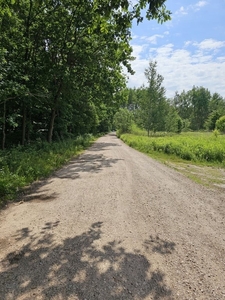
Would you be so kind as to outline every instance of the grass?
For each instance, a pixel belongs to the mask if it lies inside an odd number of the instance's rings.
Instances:
[[[145,153],[151,153],[157,151],[169,155],[173,155],[180,158],[184,160],[209,163],[218,164],[225,166],[225,137],[221,135],[216,138],[213,134],[207,133],[183,133],[185,134],[171,136],[155,137],[139,136],[132,134],[125,134],[121,136],[121,139],[129,145]]]
[[[121,138],[125,143],[139,151],[145,153],[154,158],[174,168],[188,177],[197,182],[207,186],[224,186],[225,182],[225,137],[223,134],[216,137],[213,133],[205,132],[191,132],[173,135],[166,135],[164,132],[164,136],[151,136],[149,137],[141,135],[139,130],[139,134],[125,134],[121,135]]]
[[[35,181],[48,176],[55,170],[59,168],[73,157],[79,154],[94,141],[94,137],[91,135],[85,135],[72,139],[70,139],[59,142],[54,142],[50,144],[46,142],[38,142],[32,145],[25,147],[17,147],[7,151],[0,151],[0,206],[4,205],[9,200],[15,199],[16,196],[21,189]]]

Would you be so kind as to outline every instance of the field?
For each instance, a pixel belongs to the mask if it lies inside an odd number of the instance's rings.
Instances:
[[[150,137],[141,135],[141,131],[136,129],[136,134],[124,134],[120,137],[125,143],[139,151],[145,153],[154,158],[159,160],[164,163],[171,166],[195,181],[208,186],[213,186],[225,187],[225,135],[220,135],[216,136],[212,133],[206,132],[191,132],[178,134],[169,136],[165,134],[160,133]]]
[[[155,151],[161,152],[170,155],[174,155],[181,158],[185,160],[197,162],[206,162],[220,164],[225,167],[225,136],[220,135],[216,137],[216,136],[211,133],[184,133],[180,135],[166,136],[160,137],[150,137],[131,134],[125,134],[121,136],[121,139],[130,146],[142,152],[147,153],[151,153]]]

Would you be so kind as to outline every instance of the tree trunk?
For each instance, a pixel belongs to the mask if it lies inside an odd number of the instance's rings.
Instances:
[[[24,147],[25,142],[26,130],[26,121],[27,113],[26,108],[24,105],[23,112],[23,116],[22,131],[22,144]]]
[[[51,117],[49,127],[47,140],[50,144],[52,142],[52,138],[54,126],[54,123],[56,115],[56,109],[59,99],[62,88],[63,83],[61,79],[58,87],[57,92],[54,98],[54,107],[51,111]]]
[[[52,138],[54,125],[54,121],[56,116],[56,109],[52,109],[51,113],[51,117],[49,127],[47,140],[50,144],[52,142]]]
[[[2,150],[6,149],[5,148],[5,144],[6,134],[5,129],[6,131],[6,101],[4,101],[3,106],[3,111],[2,126]]]
[[[26,139],[28,144],[30,144],[30,134],[32,125],[31,116],[31,109],[27,115],[28,120],[27,127],[27,138]]]

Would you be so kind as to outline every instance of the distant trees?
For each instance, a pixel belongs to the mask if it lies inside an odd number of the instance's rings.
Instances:
[[[150,61],[148,68],[146,68],[145,73],[148,83],[147,87],[143,86],[137,89],[129,89],[128,98],[127,108],[132,112],[135,123],[139,126],[143,128],[147,131],[148,135],[152,132],[161,131],[165,131],[180,133],[183,125],[182,120],[177,111],[175,107],[166,98],[165,94],[166,90],[163,86],[163,77],[157,71],[157,61]]]
[[[120,108],[118,112],[114,115],[114,124],[117,131],[118,129],[118,135],[119,135],[126,132],[130,132],[132,123],[132,115],[128,109],[124,108]]]
[[[185,124],[188,124],[190,130],[204,130],[202,129],[215,130],[216,121],[225,113],[225,100],[217,93],[211,94],[207,88],[201,87],[195,87],[195,85],[192,89],[186,92],[184,91],[180,94],[176,92],[174,97],[171,102],[182,119]]]
[[[157,62],[153,62],[151,61],[148,68],[144,71],[148,81],[148,87],[143,86],[136,89],[128,89],[128,102],[127,107],[132,113],[135,121],[137,125],[147,130],[148,134],[152,131],[163,131],[179,133],[182,131],[193,130],[213,130],[220,125],[216,126],[218,119],[225,115],[225,99],[217,93],[211,94],[209,90],[203,87],[198,87],[194,86],[191,90],[179,93],[177,91],[172,99],[166,99],[165,94],[165,89],[163,86],[163,77],[157,73]],[[222,132],[224,130],[220,127]]]

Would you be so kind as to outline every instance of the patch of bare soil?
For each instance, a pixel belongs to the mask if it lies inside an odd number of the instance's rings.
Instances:
[[[35,187],[21,200],[20,204],[11,205],[0,213],[0,300],[23,299],[74,299],[125,300],[158,299],[225,299],[225,195],[221,190],[212,190],[194,183],[178,172],[159,163],[125,145],[113,133],[101,138],[78,158],[74,159],[51,177]]]
[[[167,165],[171,166],[171,167],[192,179],[198,183],[211,188],[219,188],[225,192],[225,170],[221,168],[216,167],[204,166],[198,166],[193,164],[185,163],[178,163],[168,162]]]

